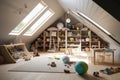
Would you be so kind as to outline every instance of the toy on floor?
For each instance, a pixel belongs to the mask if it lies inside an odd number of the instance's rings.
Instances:
[[[60,60],[60,58],[56,57],[55,58],[56,60]]]
[[[55,67],[57,66],[55,62],[52,62],[48,64],[48,66]]]
[[[103,73],[105,74],[109,74],[108,75],[120,72],[120,67],[115,67],[117,68],[109,67],[111,68],[106,68],[102,70],[99,71]]]
[[[55,62],[51,62],[51,67],[56,67],[56,63]]]
[[[54,55],[55,56],[50,56],[47,58],[52,59],[60,60],[60,58]]]
[[[93,72],[93,76],[98,77],[99,77],[99,72]]]
[[[86,73],[88,69],[88,67],[87,63],[83,62],[84,61],[80,61],[76,63],[75,66],[75,71],[80,75],[82,75]]]
[[[22,58],[26,61],[32,60],[31,59],[31,57],[29,56],[25,56]]]
[[[48,56],[48,60],[49,59],[53,60],[55,58],[52,56]]]
[[[66,73],[70,73],[70,70],[68,70],[64,69],[65,74]]]
[[[39,56],[38,50],[36,48],[34,51],[34,57],[37,56]]]
[[[70,65],[68,64],[63,65],[65,66],[64,72],[66,73],[70,73]]]
[[[75,65],[77,63],[74,61],[70,61],[70,65]]]
[[[65,64],[70,64],[70,58],[67,56],[63,56],[63,58],[62,59]]]

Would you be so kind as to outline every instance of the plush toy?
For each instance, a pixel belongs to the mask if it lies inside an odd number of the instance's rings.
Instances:
[[[98,77],[99,77],[99,72],[93,72],[93,76]]]
[[[70,65],[69,64],[65,64],[65,67],[64,72],[66,73],[70,73]]]

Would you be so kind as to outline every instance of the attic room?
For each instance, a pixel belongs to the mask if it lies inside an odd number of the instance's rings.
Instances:
[[[118,0],[0,0],[0,8],[1,12],[0,13],[1,17],[0,22],[1,26],[0,33],[0,80],[57,80],[120,80],[120,38],[119,34],[120,34],[119,28],[120,24],[120,1]]]

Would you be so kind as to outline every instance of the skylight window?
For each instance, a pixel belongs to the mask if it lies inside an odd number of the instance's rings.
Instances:
[[[78,16],[80,15],[85,18],[91,22],[99,28],[107,34],[110,35],[112,34],[110,33],[105,29],[95,22],[84,14],[78,11],[77,12],[77,13],[73,11],[72,12]]]
[[[13,30],[8,34],[11,35],[19,35],[33,22],[47,7],[47,5],[45,5],[45,4],[41,2],[42,3],[40,3],[26,16]]]
[[[36,22],[31,26],[33,27],[31,27],[26,31],[24,35],[28,36],[32,36],[41,26],[51,18],[54,14],[55,13],[51,10],[47,10]]]

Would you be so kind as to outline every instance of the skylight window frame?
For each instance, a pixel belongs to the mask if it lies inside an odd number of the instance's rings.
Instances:
[[[32,11],[19,23],[9,34],[10,35],[19,35],[32,23],[40,14],[41,16],[41,12],[42,13],[46,10],[48,6],[42,1],[39,3],[38,3]],[[15,31],[14,29],[19,26],[26,17],[33,11],[34,12],[33,10],[37,7],[38,4],[43,5],[43,7],[40,11],[39,10],[37,14],[34,15],[36,16],[33,16],[31,20],[27,21],[29,22],[27,23],[22,27],[21,28],[19,31]]]
[[[90,21],[95,25],[106,33],[106,34],[111,35],[111,33],[110,33],[104,28],[94,21],[88,17],[84,14],[78,11],[77,12],[83,16]]]
[[[32,36],[37,30],[38,32],[38,28],[39,29],[52,17],[55,13],[53,10],[49,9],[47,10],[42,14],[44,15],[41,15],[39,19],[35,22],[36,23],[32,25],[23,35],[26,36]],[[37,21],[41,19],[41,17],[45,16],[45,14],[48,10],[49,11],[52,13],[42,21],[35,29],[30,32],[29,33],[29,29],[31,29],[37,22]]]
[[[109,32],[104,28],[94,21],[84,14],[82,12],[78,11],[77,12],[73,11],[72,11],[75,15],[84,17],[86,19],[93,24],[98,28],[102,30],[102,31],[108,35],[111,35],[111,33]]]

